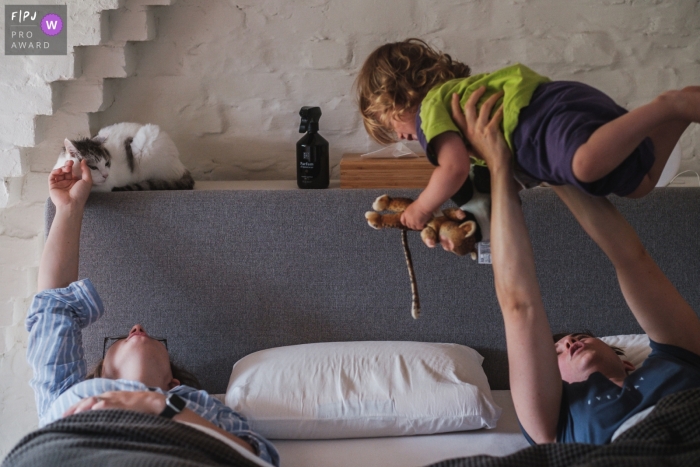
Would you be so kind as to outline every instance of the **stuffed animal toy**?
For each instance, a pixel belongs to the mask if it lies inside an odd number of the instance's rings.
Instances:
[[[469,254],[472,259],[476,259],[476,251],[475,246],[479,236],[479,227],[472,214],[457,208],[442,210],[442,215],[434,217],[421,232],[421,238],[428,247],[433,248],[439,243],[447,250],[461,256]],[[406,229],[400,221],[401,213],[414,201],[408,198],[392,198],[387,195],[383,195],[376,199],[372,206],[375,211],[368,211],[365,216],[370,226],[376,229],[389,228],[395,228]],[[390,211],[386,214],[382,214],[381,211]]]
[[[421,237],[424,243],[432,249],[439,243],[447,250],[461,256],[469,253],[472,259],[476,259],[475,243],[479,227],[471,214],[460,209],[443,210],[443,215],[432,218],[421,232]],[[420,316],[420,304],[416,279],[406,234],[407,228],[400,222],[401,213],[414,201],[408,198],[392,198],[387,195],[383,195],[376,199],[372,206],[374,210],[366,212],[365,216],[370,226],[376,229],[389,228],[396,228],[401,229],[401,236],[412,292],[412,305],[411,314],[415,320]],[[390,211],[386,214],[382,214],[381,211]]]

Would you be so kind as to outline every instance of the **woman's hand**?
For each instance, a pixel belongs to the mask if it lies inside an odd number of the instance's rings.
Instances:
[[[129,410],[144,413],[158,415],[165,409],[165,395],[156,392],[148,391],[111,391],[103,393],[98,396],[87,397],[70,407],[63,415],[64,417],[90,410],[117,409]]]
[[[87,397],[70,407],[62,416],[65,417],[90,410],[121,409],[156,415],[161,414],[166,405],[166,395],[151,391],[111,391],[103,393],[98,396]],[[253,454],[259,455],[249,443],[215,425],[189,409],[186,408],[173,418],[174,421],[181,422],[203,426],[215,431],[236,443]]]
[[[487,165],[491,168],[503,163],[509,164],[512,158],[512,154],[506,143],[500,128],[500,124],[503,117],[503,107],[499,106],[489,121],[492,110],[496,103],[502,96],[503,92],[496,93],[488,98],[483,104],[479,112],[475,106],[487,89],[483,86],[472,93],[465,104],[464,109],[460,109],[459,94],[453,94],[452,101],[452,118],[467,139],[476,155],[486,161]]]
[[[81,161],[79,169],[74,171],[74,160],[68,160],[63,167],[52,170],[49,176],[49,193],[53,203],[57,208],[74,205],[84,206],[89,196],[92,185],[92,180],[91,173],[86,161]]]

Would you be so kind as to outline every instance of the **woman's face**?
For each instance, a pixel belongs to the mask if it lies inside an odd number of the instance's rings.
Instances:
[[[113,379],[123,379],[139,381],[150,387],[159,387],[167,390],[178,384],[171,384],[174,380],[172,375],[168,351],[163,343],[151,337],[140,324],[136,324],[131,329],[127,337],[116,342],[107,350],[103,364],[102,377]]]
[[[620,359],[614,349],[599,339],[583,333],[576,333],[565,336],[555,344],[559,367],[562,379],[569,383],[585,381],[593,372],[600,372],[608,377],[625,374],[625,372],[634,370],[634,366]]]

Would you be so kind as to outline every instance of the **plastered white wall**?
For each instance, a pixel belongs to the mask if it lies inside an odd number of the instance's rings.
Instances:
[[[23,435],[37,425],[33,396],[27,383],[31,375],[25,361],[27,335],[22,322],[36,286],[36,272],[43,245],[42,218],[47,174],[65,137],[87,136],[101,126],[120,121],[157,122],[173,136],[188,167],[198,180],[252,179],[292,179],[299,107],[316,104],[322,107],[321,132],[330,142],[334,177],[342,152],[367,150],[374,147],[365,134],[353,101],[352,82],[365,57],[378,45],[412,36],[420,37],[472,66],[473,72],[483,72],[519,61],[552,78],[582,81],[602,89],[627,109],[639,106],[665,90],[700,83],[700,1],[696,0],[400,0],[251,0],[229,1],[201,0],[77,0],[58,2],[44,0],[35,3],[68,3],[69,55],[61,57],[0,57],[0,311],[0,457]],[[700,170],[700,132],[697,125],[683,136],[683,169]],[[12,0],[12,5],[33,2]]]

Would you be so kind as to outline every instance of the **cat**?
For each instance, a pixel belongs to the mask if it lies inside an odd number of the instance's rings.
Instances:
[[[178,151],[170,136],[154,124],[118,123],[101,129],[95,137],[75,140],[65,139],[63,149],[54,168],[62,167],[68,159],[74,160],[74,174],[80,175],[79,161],[85,159],[90,169],[93,181],[92,191],[98,192],[144,190],[193,189],[194,181],[190,173],[180,161]]]

